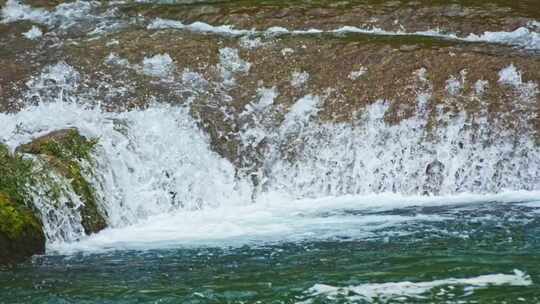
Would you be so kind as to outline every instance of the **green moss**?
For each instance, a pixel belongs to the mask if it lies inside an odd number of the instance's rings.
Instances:
[[[12,156],[9,152],[6,146],[0,144],[0,193],[9,198],[18,204],[24,204],[25,200],[24,194],[26,185],[30,180],[32,172],[32,161],[26,160],[19,156]]]
[[[19,261],[34,254],[44,252],[45,238],[41,223],[39,219],[30,207],[31,203],[28,197],[27,185],[31,182],[33,162],[24,159],[20,156],[15,156],[10,154],[6,146],[0,144],[0,264],[10,263]]]
[[[84,205],[81,209],[82,220],[82,224],[87,234],[98,232],[106,226],[105,220],[99,211],[95,192],[92,186],[85,178],[85,169],[80,165],[84,162],[92,164],[93,162],[92,154],[98,141],[97,139],[89,139],[79,134],[76,129],[68,129],[54,132],[42,137],[36,139],[30,143],[19,147],[18,151],[26,153],[41,155],[48,165],[54,170],[62,176],[68,179],[74,192],[79,196]],[[52,198],[61,196],[62,190],[53,184],[49,186]]]
[[[32,186],[39,184],[44,185],[48,189],[47,198],[60,204],[65,190],[59,182],[50,177],[51,170],[69,180],[71,187],[85,205],[81,207],[82,224],[87,234],[93,233],[105,228],[106,223],[98,208],[96,196],[91,185],[84,177],[87,173],[82,164],[87,163],[93,164],[92,153],[97,143],[97,139],[87,139],[79,134],[75,129],[57,131],[36,139],[30,143],[19,147],[14,155],[10,153],[7,147],[0,144],[0,264],[11,263],[44,251],[45,238],[41,222],[34,212],[30,194]],[[38,166],[37,162],[23,158],[20,153],[29,153],[38,155],[43,162]]]
[[[42,228],[41,222],[29,208],[13,200],[3,193],[0,193],[0,265],[20,262],[29,257],[35,254],[42,254],[45,250],[45,235]]]
[[[71,161],[82,160],[91,161],[91,154],[95,147],[98,141],[97,139],[87,139],[78,133],[76,129],[68,129],[55,132],[35,140],[29,144],[21,146],[18,150],[26,153],[48,155],[64,161]]]
[[[13,201],[4,193],[0,193],[0,233],[2,233],[12,240],[16,240],[23,236],[24,231],[30,228],[38,231],[41,229],[41,225],[39,221],[29,208]]]

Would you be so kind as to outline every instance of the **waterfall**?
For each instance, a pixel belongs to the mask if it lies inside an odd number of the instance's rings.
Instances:
[[[540,190],[540,149],[534,141],[534,128],[527,123],[534,114],[536,83],[523,83],[513,65],[502,71],[500,82],[510,85],[516,96],[514,116],[522,120],[519,136],[506,130],[496,121],[489,122],[481,92],[471,98],[481,109],[475,113],[463,111],[452,114],[440,112],[428,113],[430,86],[418,91],[414,115],[393,125],[384,120],[390,101],[378,100],[359,112],[351,123],[331,123],[320,120],[318,115],[325,96],[306,95],[289,108],[281,120],[275,119],[285,110],[273,103],[279,92],[274,88],[261,88],[258,95],[239,116],[242,122],[239,134],[240,152],[244,158],[254,157],[258,162],[259,169],[249,171],[261,182],[254,184],[242,170],[214,151],[208,137],[190,113],[190,101],[177,106],[153,103],[146,108],[119,112],[106,112],[97,105],[87,106],[91,94],[78,92],[80,73],[67,64],[61,63],[49,67],[28,83],[27,99],[40,101],[14,114],[0,114],[0,138],[13,149],[39,136],[55,130],[75,127],[86,137],[98,139],[98,146],[94,153],[96,164],[88,178],[94,187],[109,226],[118,228],[136,224],[151,217],[181,211],[208,210],[262,204],[270,197],[288,197],[292,199],[320,198],[328,196],[388,194],[411,195],[453,195],[461,193],[487,194],[521,190]],[[76,208],[56,208],[45,196],[47,185],[43,185],[34,192],[35,206],[41,213],[49,244],[77,241],[84,235]],[[57,176],[53,176],[77,205],[81,203],[71,189],[68,182]],[[459,91],[459,81],[450,78],[448,85],[451,95]],[[419,82],[427,81],[421,76],[426,71],[418,71]],[[438,124],[434,130],[428,130],[429,122]],[[252,151],[263,142],[265,147],[260,151]]]
[[[94,155],[98,164],[93,182],[108,216],[107,221],[110,226],[117,227],[128,225],[152,215],[169,212],[178,208],[192,210],[224,204],[241,204],[249,202],[249,186],[244,182],[235,179],[234,167],[210,149],[206,136],[197,128],[185,109],[165,106],[154,106],[149,109],[118,113],[105,113],[98,109],[90,109],[80,105],[61,102],[52,102],[30,107],[14,115],[2,115],[0,121],[3,126],[2,137],[12,148],[37,136],[60,128],[75,127],[84,135],[90,138],[99,138],[99,146]],[[66,218],[58,216],[50,218],[44,216],[45,226],[48,237],[53,236],[54,241],[75,239],[70,234],[81,235],[80,225],[69,225],[65,223]],[[76,220],[67,207],[54,212],[65,212],[69,221]],[[47,203],[40,200],[36,206],[46,214]],[[58,237],[56,230],[60,227],[68,231],[63,232],[64,237]]]

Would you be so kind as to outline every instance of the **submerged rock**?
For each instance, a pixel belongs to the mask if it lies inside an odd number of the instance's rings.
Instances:
[[[42,254],[45,250],[45,237],[41,223],[39,219],[30,207],[30,203],[25,197],[26,190],[25,186],[30,177],[32,165],[30,161],[24,160],[19,156],[11,156],[6,147],[0,144],[0,264],[6,264],[19,262],[35,254]]]
[[[60,175],[68,179],[74,192],[78,195],[83,204],[80,210],[83,226],[86,234],[89,234],[98,232],[106,227],[106,222],[103,213],[99,209],[94,189],[84,175],[85,168],[80,164],[84,162],[92,163],[91,153],[98,141],[85,138],[74,128],[55,131],[35,139],[30,143],[22,145],[17,148],[17,152],[37,155],[47,163],[51,169],[55,171]]]

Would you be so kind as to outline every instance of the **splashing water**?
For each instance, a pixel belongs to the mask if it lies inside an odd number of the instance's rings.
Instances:
[[[392,126],[383,120],[390,103],[382,100],[369,105],[352,123],[324,123],[317,118],[324,96],[306,95],[291,106],[277,128],[270,127],[268,119],[283,109],[273,103],[279,93],[276,88],[260,88],[258,97],[240,114],[246,122],[239,134],[243,150],[247,151],[262,142],[269,143],[259,173],[262,183],[256,188],[227,160],[213,152],[209,140],[189,113],[189,103],[183,106],[150,105],[147,109],[114,113],[83,105],[88,95],[78,93],[80,74],[64,62],[45,68],[42,74],[29,81],[26,98],[40,100],[37,106],[30,106],[15,114],[0,114],[0,122],[4,127],[0,132],[0,138],[13,149],[37,136],[59,129],[74,127],[87,137],[100,139],[95,155],[97,166],[94,173],[88,176],[97,190],[101,206],[106,212],[110,228],[132,227],[126,231],[106,232],[91,238],[86,246],[91,243],[114,244],[120,239],[129,240],[132,231],[149,231],[148,238],[132,234],[146,244],[158,240],[175,242],[200,238],[205,239],[251,235],[282,235],[286,231],[295,231],[301,234],[320,225],[310,221],[297,226],[278,220],[296,221],[296,217],[289,218],[285,216],[297,199],[392,193],[402,195],[477,193],[481,194],[523,190],[538,191],[540,183],[540,150],[534,142],[534,129],[527,125],[537,88],[534,82],[524,83],[514,65],[500,71],[500,83],[513,87],[519,93],[517,106],[524,123],[519,137],[487,123],[486,110],[473,117],[465,112],[451,117],[447,114],[436,114],[435,121],[444,122],[430,135],[426,127],[432,114],[428,112],[429,91],[418,93],[415,115]],[[54,209],[55,216],[44,216],[53,210],[44,199],[38,199],[37,207],[42,213],[50,248],[67,248],[63,244],[84,239],[78,212]],[[234,50],[225,48],[220,65],[229,76],[222,80],[229,83],[234,72],[247,72],[249,64],[239,58]],[[144,67],[161,73],[165,70],[160,63],[166,62],[167,72],[163,77],[171,77],[171,62],[166,54],[145,60]],[[352,224],[338,217],[332,221],[337,227],[319,234],[328,238]],[[219,222],[219,217],[230,218],[229,224],[209,226],[205,222]],[[182,229],[198,226],[203,230],[183,234]],[[412,218],[404,217],[385,221],[396,224]],[[419,82],[425,82],[425,71],[418,71]],[[65,181],[65,195],[75,196]],[[276,212],[275,202],[280,202],[282,211]],[[161,222],[170,222],[166,232]],[[183,78],[188,77],[193,73],[186,71]],[[459,82],[451,77],[448,83]],[[219,231],[230,231],[222,236]],[[205,209],[201,214],[192,212]],[[259,207],[252,210],[251,203]]]
[[[319,78],[303,66],[294,67],[279,80],[302,93],[285,103],[280,83],[257,82],[252,96],[240,107],[232,94],[260,68],[244,54],[273,48],[277,39],[306,35],[335,38],[353,32],[367,35],[433,37],[450,41],[503,44],[534,51],[540,49],[537,21],[509,32],[458,35],[437,30],[411,32],[347,26],[323,30],[276,27],[260,30],[239,29],[225,25],[123,16],[114,6],[126,4],[123,0],[102,4],[96,1],[73,1],[49,10],[33,8],[16,0],[8,0],[1,11],[2,24],[27,20],[38,24],[20,34],[36,43],[60,42],[66,33],[76,39],[100,39],[122,27],[179,34],[175,29],[219,39],[216,60],[200,69],[188,67],[171,51],[164,49],[135,58],[116,47],[103,62],[114,71],[129,72],[176,93],[171,101],[152,96],[142,101],[146,107],[119,112],[106,112],[98,93],[89,88],[85,73],[63,61],[46,66],[22,87],[22,110],[14,114],[0,113],[0,141],[12,150],[52,131],[75,127],[81,134],[98,142],[90,161],[80,160],[82,173],[95,190],[98,205],[109,227],[95,234],[85,235],[81,211],[84,204],[67,178],[49,170],[40,156],[24,154],[35,162],[35,178],[43,181],[28,188],[46,235],[47,254],[13,270],[0,268],[0,303],[27,300],[52,303],[88,302],[241,303],[535,303],[540,301],[539,282],[540,147],[537,140],[538,84],[518,68],[522,62],[510,63],[489,81],[480,78],[471,84],[467,68],[442,80],[445,96],[436,96],[426,67],[414,72],[416,97],[403,104],[390,100],[371,100],[343,123],[324,117],[333,88],[314,92]],[[225,117],[213,124],[230,124],[232,131],[221,135],[237,149],[229,155],[214,144],[213,130],[202,122],[200,107]],[[509,100],[507,109],[493,111],[489,93],[495,85]],[[344,81],[359,82],[369,78],[372,66],[354,66]],[[97,84],[112,96],[123,96],[133,89],[128,79],[117,87],[107,83]],[[276,51],[286,58],[304,51],[287,47]],[[396,121],[389,119],[395,112],[401,115],[408,109],[412,114]],[[117,39],[106,43],[123,47]]]
[[[155,106],[148,110],[119,113],[105,113],[97,109],[88,109],[78,105],[59,102],[30,107],[14,115],[2,115],[0,119],[4,128],[1,137],[13,147],[28,141],[33,137],[53,130],[76,126],[84,136],[100,139],[100,145],[96,157],[99,164],[97,189],[101,189],[110,225],[116,227],[131,224],[150,215],[167,212],[179,208],[191,210],[223,204],[241,204],[246,202],[246,198],[241,194],[245,184],[234,179],[234,169],[231,164],[221,158],[209,149],[207,139],[197,128],[185,109],[162,106]]]

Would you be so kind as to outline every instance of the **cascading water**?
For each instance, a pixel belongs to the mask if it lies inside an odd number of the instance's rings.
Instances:
[[[43,132],[69,127],[76,127],[86,136],[100,139],[100,145],[95,157],[98,165],[95,170],[94,184],[100,192],[101,201],[108,217],[107,221],[111,227],[120,227],[134,223],[149,216],[173,211],[177,209],[192,210],[214,207],[221,204],[226,205],[244,204],[249,201],[249,188],[241,181],[236,180],[233,166],[210,150],[207,140],[191,119],[185,109],[162,106],[155,106],[148,110],[120,113],[105,113],[97,109],[88,109],[80,105],[61,102],[53,102],[31,107],[14,115],[3,115],[2,120],[4,138],[12,145],[16,146]],[[74,241],[84,234],[79,223],[67,224],[81,218],[69,208],[53,212],[66,214],[51,217],[43,216],[46,231],[50,241]],[[37,208],[41,210],[43,215],[48,214],[48,203],[40,200]],[[40,119],[44,117],[51,117],[51,119]]]
[[[534,97],[537,92],[536,84],[522,82],[518,71],[512,66],[500,72],[500,82],[509,86],[516,96],[516,115],[523,120],[520,136],[503,130],[496,122],[489,124],[481,91],[469,98],[480,106],[480,111],[473,115],[463,112],[452,115],[428,112],[429,86],[425,87],[425,70],[418,71],[418,83],[427,89],[418,91],[415,115],[392,126],[383,120],[390,103],[378,100],[359,113],[353,123],[323,123],[316,117],[325,96],[308,95],[298,100],[283,117],[278,128],[271,127],[282,108],[273,106],[278,93],[275,88],[264,89],[240,115],[244,122],[239,137],[246,155],[261,142],[266,142],[259,178],[263,182],[256,187],[229,162],[212,150],[209,140],[189,113],[189,102],[181,106],[151,105],[146,109],[114,113],[83,105],[89,94],[75,93],[81,75],[70,66],[61,63],[48,67],[28,84],[27,100],[39,100],[39,104],[10,115],[2,115],[2,138],[13,148],[49,131],[75,127],[87,137],[100,139],[95,153],[96,167],[88,177],[95,185],[110,228],[120,228],[136,224],[155,216],[171,215],[174,232],[187,228],[185,217],[197,217],[189,211],[205,210],[201,221],[214,219],[213,210],[222,210],[229,208],[235,212],[254,212],[243,208],[251,204],[275,210],[275,200],[287,205],[297,204],[289,200],[332,196],[385,194],[404,195],[453,195],[461,193],[487,194],[522,190],[537,191],[540,184],[540,150],[534,141],[534,129],[527,124],[534,112]],[[50,248],[65,248],[85,237],[77,208],[54,208],[41,194],[47,189],[36,189],[37,207],[41,212]],[[66,181],[64,194],[81,204]],[[430,134],[427,125],[430,118],[440,125]],[[454,92],[449,88],[449,94],[459,94],[459,81]],[[233,82],[231,73],[223,81]],[[262,231],[272,227],[256,227]],[[160,234],[162,238],[167,239],[165,232]],[[240,60],[235,54],[233,62]],[[200,234],[210,237],[207,231]],[[226,216],[216,211],[217,216]]]
[[[254,2],[145,1],[74,1],[46,9],[8,0],[0,12],[0,47],[10,42],[21,53],[0,50],[0,57],[13,70],[13,76],[0,73],[0,129],[0,144],[8,147],[14,157],[31,160],[32,176],[24,186],[28,206],[41,220],[46,239],[46,253],[13,270],[0,267],[0,302],[35,301],[55,303],[104,302],[225,303],[426,303],[486,303],[539,302],[540,168],[538,78],[539,23],[532,17],[506,17],[503,9],[477,4],[460,11],[461,0],[449,5],[402,1],[367,1],[364,7],[351,0],[329,5],[315,1],[301,2],[302,16],[318,16],[297,27],[297,4],[278,5]],[[71,130],[92,144],[91,157],[72,160],[25,149],[43,138]],[[74,176],[61,171],[73,165],[90,187],[97,211],[106,223],[94,232],[87,227],[88,198],[81,194]],[[428,9],[417,13],[441,17],[440,28],[415,18],[401,18],[412,7],[425,5]],[[483,16],[494,29],[474,29],[478,22],[471,16]],[[4,189],[0,187],[0,208],[5,205]],[[221,25],[213,20],[229,20],[236,25]],[[345,18],[368,12],[373,17]],[[173,16],[185,16],[190,22],[174,20]],[[0,246],[5,227],[0,221]]]
[[[267,167],[269,177],[268,188],[275,190],[284,190],[302,197],[307,196],[384,193],[418,194],[496,193],[506,190],[538,190],[540,183],[540,151],[535,141],[535,129],[529,124],[535,116],[537,85],[533,83],[523,84],[520,79],[510,84],[517,92],[515,118],[523,122],[519,134],[507,132],[499,122],[488,123],[486,105],[488,101],[483,100],[482,93],[469,97],[471,103],[478,103],[480,110],[473,114],[464,111],[453,114],[432,113],[436,129],[431,131],[427,127],[430,117],[427,108],[430,96],[428,92],[419,92],[414,116],[392,125],[385,122],[384,117],[390,105],[387,101],[378,101],[370,105],[362,112],[357,113],[357,119],[351,124],[326,124],[310,118],[311,111],[316,114],[317,101],[310,97],[313,102],[308,109],[302,111],[291,119],[287,116],[276,140],[286,146],[289,141],[303,143],[279,155]],[[514,67],[509,67],[510,74],[516,78],[518,74]],[[292,154],[293,162],[286,160],[287,153]],[[304,100],[299,100],[295,106],[301,104]],[[502,74],[500,82],[505,82]]]

